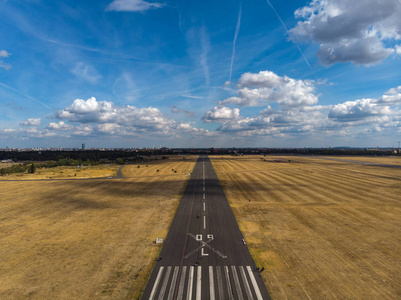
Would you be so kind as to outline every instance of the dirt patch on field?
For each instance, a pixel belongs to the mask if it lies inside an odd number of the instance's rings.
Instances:
[[[132,178],[95,180],[15,181],[0,181],[0,299],[136,299],[143,289],[161,247],[153,243],[156,237],[165,237],[189,176],[173,174],[162,176],[139,176]],[[177,169],[182,168],[191,172],[196,162],[195,158],[182,163],[175,160],[161,163],[160,168]]]
[[[299,157],[246,156],[238,158],[232,157],[212,158],[212,162],[231,205],[257,265],[267,269],[262,275],[273,299],[395,299],[401,297],[401,200],[401,170],[343,162]],[[278,163],[274,161],[287,161],[287,163]]]

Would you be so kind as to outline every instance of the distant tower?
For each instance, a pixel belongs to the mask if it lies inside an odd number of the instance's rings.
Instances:
[[[85,143],[83,143],[82,146],[82,150],[85,150]]]

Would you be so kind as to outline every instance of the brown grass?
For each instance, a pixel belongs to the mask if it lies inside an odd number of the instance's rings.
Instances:
[[[300,157],[247,156],[239,158],[229,157],[211,159],[251,251],[258,266],[263,266],[267,269],[262,275],[273,299],[392,299],[401,298],[401,170]]]
[[[96,166],[91,166],[75,167],[63,166],[51,168],[37,168],[35,174],[23,173],[17,173],[1,176],[0,175],[0,180],[18,180],[47,179],[64,179],[93,178],[116,176],[117,171],[121,165],[98,165]]]
[[[134,178],[94,180],[14,181],[0,181],[0,299],[136,299],[143,289],[161,247],[152,243],[158,237],[165,237],[189,176],[176,173],[164,176],[139,176]],[[196,159],[182,161],[170,159],[166,161],[158,161],[158,168],[192,170]]]
[[[0,163],[0,169],[3,168],[7,168],[12,166],[16,163]]]
[[[354,161],[358,161],[370,163],[384,164],[397,165],[401,165],[401,157],[399,156],[380,157],[370,156],[352,157],[354,156],[344,156],[334,157],[331,156],[327,158],[331,158],[340,159]]]

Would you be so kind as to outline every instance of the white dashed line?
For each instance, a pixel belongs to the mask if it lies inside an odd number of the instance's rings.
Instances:
[[[204,220],[203,224],[203,228],[206,229],[206,216],[204,216],[203,222]]]
[[[203,202],[203,211],[205,211],[205,202]]]

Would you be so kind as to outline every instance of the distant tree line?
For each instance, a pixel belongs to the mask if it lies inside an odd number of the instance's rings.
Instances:
[[[256,148],[226,148],[228,149],[203,148],[198,149],[188,148],[172,149],[166,148],[160,149],[128,150],[110,150],[102,151],[98,150],[54,151],[0,151],[0,160],[12,159],[14,162],[21,161],[27,161],[46,162],[51,161],[52,164],[60,163],[67,166],[69,162],[72,165],[87,163],[118,163],[143,161],[147,157],[160,156],[164,159],[168,158],[164,155],[169,155],[184,154],[182,155],[195,154],[224,155],[236,154],[253,155],[264,154],[262,155],[273,154],[304,155],[349,155],[384,156],[395,155],[391,149],[373,149],[351,148]]]

